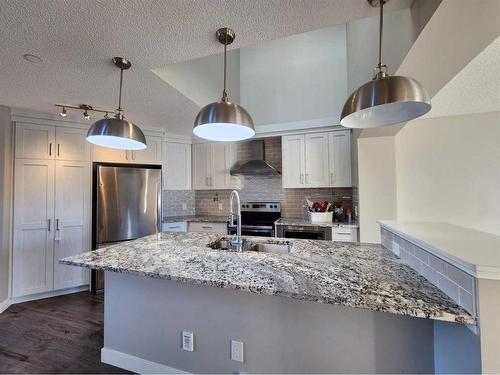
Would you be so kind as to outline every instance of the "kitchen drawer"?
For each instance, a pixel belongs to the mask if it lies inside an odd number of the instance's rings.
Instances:
[[[183,221],[185,222],[171,222],[163,223],[162,226],[162,231],[165,232],[187,232],[187,228],[188,228],[187,222]]]
[[[190,222],[189,225],[189,232],[197,232],[218,233],[227,234],[227,223],[211,222]]]
[[[333,227],[332,230],[332,239],[333,241],[344,242],[357,242],[358,240],[358,229],[356,228],[342,227]]]

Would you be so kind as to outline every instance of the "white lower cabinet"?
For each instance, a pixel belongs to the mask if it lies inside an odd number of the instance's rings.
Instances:
[[[282,136],[282,182],[283,188],[339,187],[348,187],[352,186],[351,177],[351,156],[350,133],[349,129],[336,131],[292,135]]]
[[[64,266],[58,263],[60,258],[90,250],[90,162],[42,160],[17,158],[15,162],[14,201],[12,296],[17,297],[88,284],[87,272],[74,267]]]
[[[31,159],[16,159],[15,166],[14,219],[12,285],[12,296],[15,297],[49,291],[53,289],[54,235],[54,171],[55,165],[53,160]]]
[[[358,228],[352,227],[344,227],[340,226],[338,227],[333,227],[332,230],[332,241],[343,242],[358,242]]]
[[[187,232],[188,224],[185,220],[180,222],[173,222],[163,223],[162,226],[162,231],[165,232]]]
[[[88,284],[88,271],[78,267],[71,267],[59,264],[57,260],[91,250],[90,239],[90,218],[91,214],[90,179],[90,164],[85,162],[56,161],[55,207],[54,244],[54,289],[61,289]]]
[[[227,234],[227,223],[213,222],[189,222],[188,225],[188,231],[191,232],[195,232],[216,233]]]

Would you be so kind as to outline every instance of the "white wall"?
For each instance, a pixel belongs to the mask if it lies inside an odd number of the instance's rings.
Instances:
[[[4,106],[0,106],[0,304],[8,298],[9,290],[10,249],[11,227],[11,210],[12,188],[12,130],[10,114],[10,108]]]
[[[346,62],[346,27],[342,26],[322,29],[256,45],[244,47],[240,51],[240,87],[241,103],[251,114],[256,125],[263,125],[319,119],[332,118],[332,125],[339,124],[340,113],[347,95]]]
[[[408,123],[396,136],[397,203],[399,220],[418,220],[441,221],[495,234],[500,236],[500,112],[417,120]]]
[[[396,181],[396,159],[394,141],[394,137],[379,137],[375,138],[358,138],[359,194],[360,224],[360,242],[380,243],[380,228],[376,222],[381,219],[390,220],[397,219]]]
[[[180,63],[170,65],[153,70],[154,73],[196,104],[201,107],[213,102],[219,101],[221,97],[223,88],[223,53],[209,56]],[[227,89],[230,100],[238,103],[240,99],[240,84],[239,77],[240,63],[239,50],[230,50],[227,55]]]

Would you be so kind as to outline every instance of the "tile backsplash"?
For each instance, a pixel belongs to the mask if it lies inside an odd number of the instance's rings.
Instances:
[[[305,198],[309,197],[341,203],[344,208],[353,208],[353,188],[318,188],[296,189],[283,189],[281,175],[277,176],[241,176],[233,177],[235,187],[239,190],[241,201],[275,201],[281,203],[282,217],[295,218],[306,218]],[[171,216],[196,214],[223,215],[227,214],[230,190],[198,190],[194,191],[163,191],[163,216]],[[265,160],[281,172],[281,137],[265,138]],[[248,160],[248,149],[244,143],[237,146],[237,157],[239,161]],[[181,210],[183,202],[187,210]]]

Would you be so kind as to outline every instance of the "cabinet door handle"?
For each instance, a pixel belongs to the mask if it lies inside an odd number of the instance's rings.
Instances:
[[[209,186],[209,177],[206,177],[206,186]]]
[[[330,183],[332,183],[333,185],[334,179],[334,173],[330,173]]]
[[[129,151],[127,150],[125,150],[125,156],[126,160],[129,160]]]
[[[304,184],[304,175],[302,172],[300,175],[300,183],[303,184]]]
[[[307,172],[306,174],[305,177],[306,175],[305,180],[306,184],[308,184],[309,180],[309,175]]]
[[[213,227],[211,226],[202,226],[202,229],[213,229]]]
[[[351,233],[341,232],[340,232],[335,233],[338,235],[349,235],[350,237]]]
[[[48,230],[50,233],[51,229],[51,219],[48,219]]]
[[[182,227],[178,226],[169,226],[171,227],[167,227],[167,229],[179,229]]]
[[[52,152],[52,143],[49,143],[49,156],[51,156]]]
[[[210,177],[210,186],[213,186],[213,177]]]
[[[59,231],[59,219],[56,219],[56,229],[55,227],[56,231]]]
[[[133,151],[131,151],[132,160],[135,160],[135,152]]]
[[[59,158],[60,154],[60,144],[57,144],[57,155]]]

